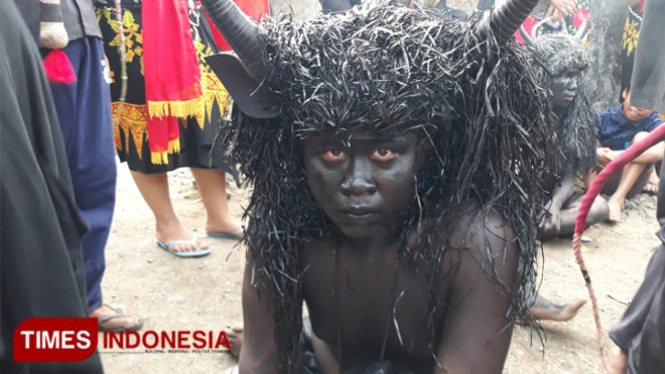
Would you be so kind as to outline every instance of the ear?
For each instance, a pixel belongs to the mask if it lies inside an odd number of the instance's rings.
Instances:
[[[629,94],[628,88],[625,88],[622,93],[622,97],[625,101],[626,100]]]
[[[429,155],[433,150],[433,145],[429,137],[427,137],[423,140],[422,144],[422,148],[420,152],[420,157],[419,164],[420,162],[420,167],[424,167],[426,163],[427,158]]]
[[[247,115],[254,118],[263,119],[273,118],[278,115],[281,103],[278,96],[264,87],[251,77],[241,62],[235,54],[231,53],[222,53],[206,57],[206,61],[220,80],[242,112]]]

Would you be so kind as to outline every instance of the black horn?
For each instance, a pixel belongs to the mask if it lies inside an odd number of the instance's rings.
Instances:
[[[270,78],[270,69],[264,59],[266,55],[266,41],[261,37],[259,27],[252,22],[237,6],[232,0],[200,0],[215,25],[232,48],[235,54],[229,53],[222,53],[206,57],[206,61],[229,92],[242,112],[254,118],[272,118],[278,116],[280,105],[279,96],[269,89],[266,84]]]
[[[214,24],[244,64],[255,74],[262,78],[266,78],[267,74],[267,68],[264,60],[266,44],[260,37],[259,27],[252,22],[236,4],[231,0],[200,0],[201,3],[207,12]]]
[[[496,38],[500,45],[505,43],[512,38],[515,32],[519,29],[520,25],[524,22],[538,2],[538,0],[508,0],[493,9],[489,12],[489,25]]]
[[[521,24],[519,28],[519,29],[521,36],[524,41],[526,45],[531,47],[536,48],[536,42],[528,33]]]

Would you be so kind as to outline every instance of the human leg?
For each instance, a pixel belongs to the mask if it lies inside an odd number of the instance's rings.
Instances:
[[[631,197],[643,189],[645,184],[648,183],[648,174],[646,179],[640,177],[645,170],[646,164],[631,162],[623,168],[621,177],[617,187],[608,201],[609,209],[609,220],[616,223],[621,221],[621,213],[626,197]],[[638,179],[643,179],[637,184]]]
[[[581,298],[567,304],[561,305],[555,304],[541,296],[538,295],[533,313],[534,317],[540,320],[565,321],[569,321],[576,316],[581,308],[586,304],[587,300]]]
[[[563,209],[560,214],[561,223],[560,230],[560,235],[570,234],[574,231],[578,213],[585,195],[582,195],[568,206]],[[609,206],[606,200],[600,196],[597,196],[588,213],[586,223],[586,227],[588,227],[603,221],[609,217]]]
[[[225,171],[217,169],[189,168],[191,171],[197,183],[207,214],[206,230],[210,233],[229,233],[238,232],[242,227],[241,223],[239,222],[230,215],[226,191],[226,186]]]
[[[105,270],[105,261],[104,252],[110,230],[115,202],[116,169],[109,86],[104,79],[103,66],[105,59],[101,41],[95,38],[84,38],[70,42],[64,50],[72,63],[78,80],[70,84],[51,84],[56,104],[71,173],[75,196],[80,215],[89,225],[89,229],[82,238],[82,248],[86,278],[88,308],[91,317],[100,317],[114,314],[113,310],[102,304],[101,284]],[[126,328],[139,327],[139,317],[130,312],[99,326],[111,328]]]
[[[178,240],[187,240],[193,238],[193,233],[182,225],[175,212],[172,205],[169,193],[168,178],[166,173],[146,174],[131,170],[131,174],[144,199],[154,214],[156,221],[156,238],[163,243],[167,243]],[[176,252],[184,252],[195,251],[201,248],[207,248],[209,247],[198,238],[196,243],[184,244],[177,244],[170,247],[171,251]]]
[[[560,322],[568,321],[574,318],[582,307],[586,304],[587,300],[582,298],[576,300],[570,303],[561,305],[552,303],[552,302],[539,295],[538,294],[532,313],[532,317],[541,320],[550,320]],[[518,321],[517,324],[529,325],[531,321],[529,319],[524,321]]]

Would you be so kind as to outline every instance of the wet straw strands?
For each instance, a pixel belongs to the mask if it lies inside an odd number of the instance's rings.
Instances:
[[[347,140],[353,134],[391,136],[415,130],[423,139],[430,138],[434,146],[416,180],[417,192],[402,229],[400,253],[403,272],[415,261],[425,261],[429,267],[427,278],[431,297],[428,317],[444,304],[435,293],[446,275],[441,272],[443,254],[452,249],[445,241],[453,234],[456,218],[470,211],[484,219],[492,210],[499,212],[516,239],[505,242],[503,256],[491,255],[495,262],[504,261],[506,252],[512,247],[520,252],[517,283],[509,287],[494,269],[485,269],[486,276],[513,296],[506,322],[526,318],[535,299],[536,230],[542,213],[543,179],[552,166],[554,127],[548,105],[547,80],[535,74],[533,57],[513,42],[500,43],[480,19],[458,22],[437,11],[424,12],[386,3],[373,9],[361,8],[345,13],[326,15],[307,22],[294,21],[288,13],[262,23],[261,34],[265,39],[271,73],[267,80],[272,91],[278,94],[282,104],[278,118],[258,120],[234,110],[233,122],[225,124],[219,137],[254,189],[246,212],[248,225],[245,240],[256,263],[252,279],[265,285],[271,294],[259,296],[272,305],[278,349],[283,363],[293,372],[298,365],[302,304],[302,275],[305,270],[303,240],[340,240],[335,228],[316,203],[308,186],[303,164],[302,138],[316,134],[336,134]],[[421,251],[414,251],[405,240],[408,233],[418,229]],[[449,232],[437,233],[439,227],[450,227]],[[443,244],[434,238],[443,234]]]
[[[578,86],[577,95],[567,108],[553,108],[556,116],[557,150],[557,172],[561,173],[571,168],[578,177],[588,170],[596,166],[596,137],[595,114],[587,95],[583,80]],[[522,35],[529,49],[538,56],[547,70],[540,70],[544,77],[550,75],[554,77],[563,75],[573,70],[585,71],[589,64],[584,45],[580,38],[583,34],[585,27],[582,26],[580,35],[573,36],[566,33],[553,33],[530,37],[521,29]]]

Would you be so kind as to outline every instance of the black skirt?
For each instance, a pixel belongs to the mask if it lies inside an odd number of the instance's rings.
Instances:
[[[216,76],[205,62],[205,57],[219,52],[214,40],[208,20],[200,7],[190,11],[190,23],[201,73],[201,86],[206,108],[195,116],[180,121],[180,153],[169,154],[167,164],[152,164],[146,127],[147,109],[146,105],[143,54],[142,8],[140,2],[122,0],[122,15],[127,57],[128,88],[125,103],[120,105],[119,100],[121,85],[121,66],[118,51],[119,41],[115,10],[102,1],[98,1],[96,9],[98,19],[103,36],[106,56],[109,60],[112,81],[111,88],[114,118],[120,113],[120,118],[114,127],[114,138],[120,161],[127,162],[130,169],[148,174],[168,172],[181,167],[212,168],[219,168],[231,173],[237,181],[237,172],[234,166],[229,164],[223,155],[224,151],[219,147],[213,148],[215,136],[222,124],[222,119],[229,107],[229,94]],[[178,56],[160,56],[160,58],[178,58]]]

